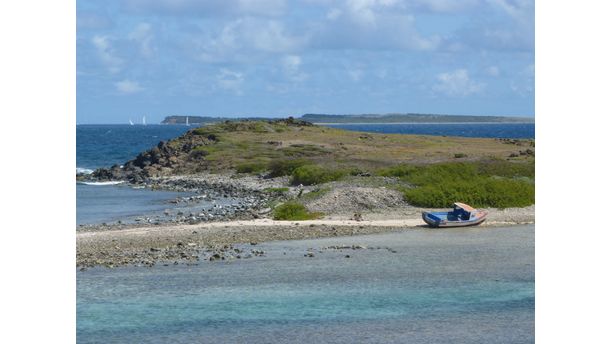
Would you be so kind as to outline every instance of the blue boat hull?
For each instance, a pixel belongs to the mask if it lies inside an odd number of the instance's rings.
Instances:
[[[431,227],[462,227],[479,225],[486,220],[487,212],[483,211],[479,211],[468,219],[463,219],[453,216],[453,212],[423,212],[422,215],[423,220]]]

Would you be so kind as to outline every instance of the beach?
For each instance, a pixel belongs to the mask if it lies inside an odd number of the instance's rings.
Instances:
[[[77,258],[77,267],[86,268],[100,265],[110,267],[125,265],[151,266],[157,264],[193,264],[201,261],[242,259],[259,256],[255,245],[261,242],[349,236],[391,232],[400,232],[418,229],[422,230],[424,225],[419,212],[425,209],[412,208],[400,210],[366,213],[362,214],[363,220],[357,222],[342,214],[330,215],[323,219],[304,221],[277,221],[269,219],[232,220],[191,224],[141,225],[124,226],[120,229],[107,229],[100,227],[88,230],[78,230],[76,236]],[[535,207],[500,210],[489,208],[489,219],[478,228],[494,227],[535,223]],[[234,245],[249,244],[249,249],[236,249]],[[439,231],[439,229],[426,229],[432,231]]]

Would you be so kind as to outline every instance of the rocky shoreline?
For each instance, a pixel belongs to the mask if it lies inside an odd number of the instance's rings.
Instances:
[[[192,192],[196,195],[172,199],[169,205],[179,206],[192,205],[197,210],[200,202],[212,202],[213,206],[190,212],[169,210],[166,217],[158,218],[145,217],[134,223],[120,223],[89,225],[77,227],[76,243],[77,251],[76,266],[84,270],[95,266],[114,267],[127,265],[142,266],[185,264],[198,264],[203,262],[230,261],[255,258],[266,254],[256,246],[259,242],[359,235],[404,230],[423,226],[420,216],[422,209],[408,205],[400,193],[391,186],[397,181],[391,178],[365,177],[315,186],[288,186],[287,177],[267,178],[262,176],[200,173],[191,175],[148,178],[146,182],[146,188]],[[324,219],[309,221],[274,221],[270,219],[273,203],[299,197],[309,209],[326,213]],[[477,229],[490,226],[535,223],[535,206],[525,208],[489,209],[488,221]],[[222,205],[213,202],[231,198],[240,199],[238,203]],[[317,253],[305,252],[305,258]],[[317,197],[307,196],[311,193]]]
[[[76,230],[86,230],[90,231],[124,229],[146,226],[155,226],[171,224],[194,224],[204,222],[253,219],[264,217],[271,211],[270,202],[292,196],[296,193],[295,188],[287,188],[288,192],[281,194],[267,190],[283,187],[288,183],[287,177],[269,178],[248,175],[242,176],[223,174],[200,173],[195,175],[159,177],[149,178],[139,184],[128,184],[132,187],[136,187],[159,190],[196,193],[192,196],[178,197],[168,201],[168,207],[163,214],[151,215],[145,215],[135,218],[133,223],[122,221],[94,224],[80,224]],[[184,207],[190,210],[179,210]]]

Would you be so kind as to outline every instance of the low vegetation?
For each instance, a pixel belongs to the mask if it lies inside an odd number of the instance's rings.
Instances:
[[[268,166],[265,162],[258,161],[254,161],[252,162],[248,162],[242,163],[236,166],[236,172],[241,173],[260,173],[267,170]]]
[[[318,185],[341,179],[346,183],[362,183],[381,178],[362,178],[374,174],[398,177],[402,180],[394,185],[403,192],[407,201],[415,206],[432,207],[448,207],[452,202],[462,201],[477,207],[512,207],[534,204],[535,140],[478,138],[391,134],[357,132],[315,125],[290,118],[285,120],[236,121],[217,123],[190,130],[182,136],[158,145],[130,162],[119,172],[141,180],[146,178],[207,172],[212,173],[264,174],[269,177],[287,176],[293,185]]]
[[[308,160],[304,159],[278,159],[270,162],[269,167],[269,177],[276,177],[292,175],[292,174],[296,169],[306,165],[312,164],[312,162]]]
[[[304,205],[294,201],[290,201],[285,203],[278,206],[274,209],[274,220],[289,220],[293,221],[310,220],[319,218],[323,216],[323,213],[313,212],[309,212]]]
[[[338,169],[326,168],[320,166],[314,165],[306,165],[298,168],[293,171],[292,176],[291,183],[294,185],[312,185],[325,183],[337,180],[347,175],[348,171],[342,169]]]
[[[397,176],[415,187],[402,189],[406,201],[415,206],[440,208],[449,206],[454,202],[460,201],[476,207],[495,207],[500,208],[528,206],[535,203],[534,163],[514,163],[501,160],[484,161],[465,163],[444,163],[420,166],[410,165],[400,165],[380,171],[381,176]]]

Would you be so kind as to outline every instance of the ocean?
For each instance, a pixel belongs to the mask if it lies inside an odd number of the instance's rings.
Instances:
[[[492,138],[527,139],[535,137],[535,123],[433,123],[402,123],[398,124],[392,123],[387,124],[330,124],[326,126],[356,131],[362,131],[379,133],[410,134],[444,136],[477,137]]]
[[[202,262],[194,266],[159,264],[151,268],[124,267],[115,269],[97,268],[77,273],[77,342],[83,343],[424,343],[534,343],[534,225],[504,228],[431,229],[413,229],[395,233],[349,237],[263,243],[255,247],[266,251],[265,257],[220,262]],[[365,245],[366,250],[324,250],[331,245]],[[312,247],[316,253],[312,259],[303,256]]]
[[[179,136],[193,127],[182,125],[77,125],[76,130],[76,172],[90,172],[97,168],[123,164],[141,152],[155,146],[160,142]],[[127,223],[134,222],[138,214],[151,217],[159,216],[167,206],[168,201],[177,197],[185,197],[189,194],[135,189],[125,185],[90,185],[78,184],[77,189],[77,225],[120,222]],[[353,130],[383,133],[394,133],[475,137],[520,138],[535,138],[535,123],[470,123],[468,124],[342,124],[329,126]],[[210,205],[203,203],[203,208]]]

